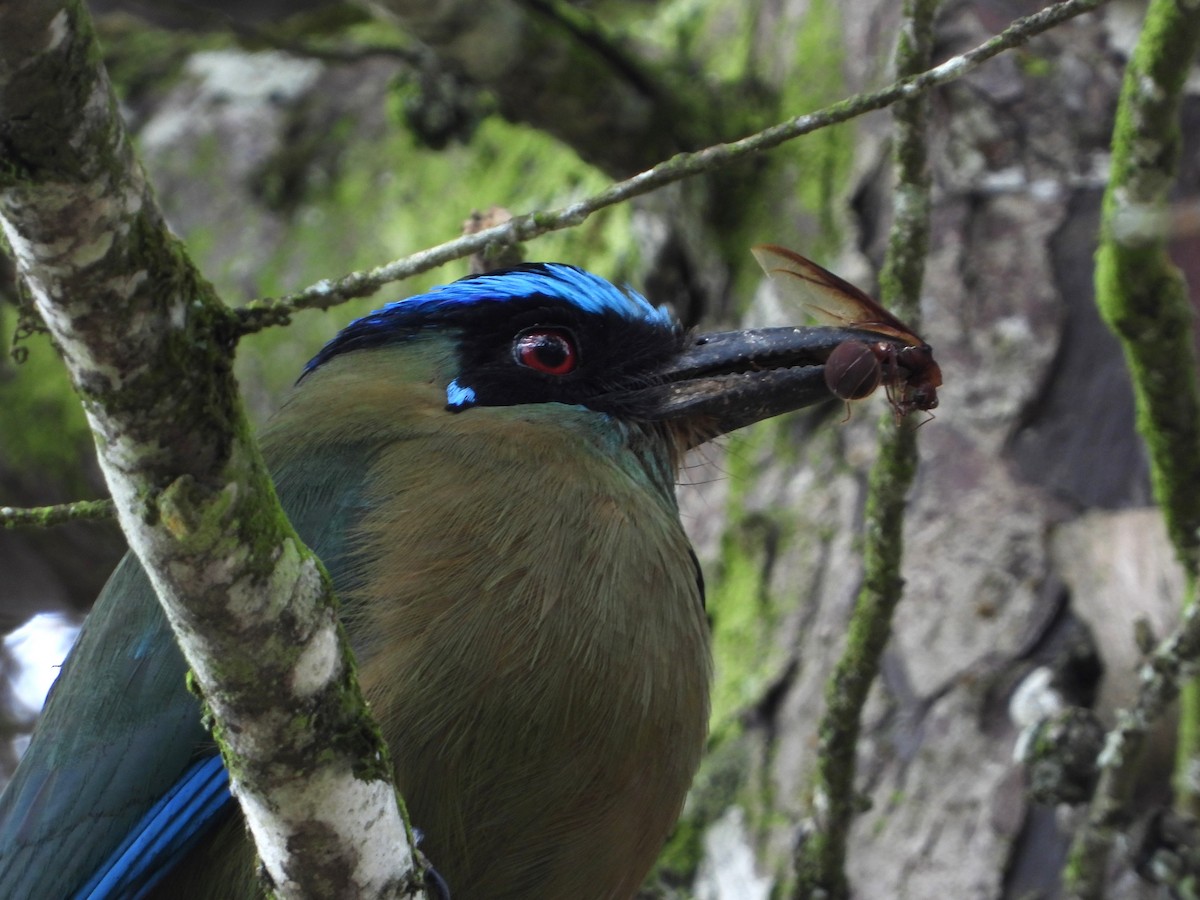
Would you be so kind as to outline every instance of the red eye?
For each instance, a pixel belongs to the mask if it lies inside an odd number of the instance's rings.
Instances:
[[[577,366],[578,358],[573,336],[568,332],[563,330],[538,328],[525,331],[517,337],[513,347],[514,359],[520,364],[536,371],[552,375],[564,375],[573,371]]]

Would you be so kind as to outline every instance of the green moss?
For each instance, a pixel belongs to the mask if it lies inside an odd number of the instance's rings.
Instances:
[[[221,289],[244,296],[244,271],[254,271],[256,293],[275,297],[322,279],[369,267],[421,248],[431,241],[454,239],[473,210],[499,205],[515,213],[560,206],[600,189],[608,182],[602,174],[580,162],[567,148],[537,131],[492,117],[481,123],[470,147],[454,147],[438,152],[415,147],[409,135],[398,125],[376,141],[354,141],[348,133],[334,179],[312,194],[296,209],[286,242],[264,255],[258,248],[252,268],[240,259],[205,260],[218,250],[207,233],[186,236],[199,261]],[[465,260],[388,287],[381,295],[348,303],[327,313],[300,314],[289,329],[271,329],[247,338],[242,344],[237,373],[244,383],[263,386],[268,397],[279,394],[330,334],[349,320],[381,305],[467,274]],[[631,211],[626,207],[594,215],[580,228],[548,235],[526,245],[529,259],[570,260],[621,281],[629,277],[637,264],[628,235]],[[272,404],[251,399],[256,411]],[[463,197],[461,206],[446,200]]]
[[[713,733],[725,737],[727,728],[736,728],[737,714],[747,705],[757,700],[766,684],[776,673],[763,656],[771,650],[771,639],[777,619],[776,611],[765,596],[767,586],[763,581],[763,546],[761,530],[752,523],[734,523],[727,530],[723,545],[721,574],[710,606],[714,620],[714,653],[717,669],[713,695]]]
[[[745,732],[743,714],[748,706],[759,701],[767,687],[779,679],[789,649],[778,644],[778,624],[791,598],[772,597],[767,560],[775,553],[793,553],[800,537],[791,522],[776,518],[768,511],[747,511],[745,491],[751,486],[764,458],[789,429],[787,420],[772,420],[732,434],[724,461],[731,492],[725,512],[728,520],[715,579],[710,579],[708,605],[713,622],[713,644],[716,667],[709,747],[690,794],[683,818],[664,850],[657,870],[660,881],[673,885],[688,883],[703,855],[703,837],[708,826],[735,804],[745,810],[754,833],[769,827],[776,807],[769,782],[752,774],[765,772],[759,735]]]
[[[841,247],[841,222],[836,206],[848,184],[853,159],[856,122],[824,129],[781,148],[780,156],[787,157],[795,197],[804,208],[816,215],[819,228],[814,241],[808,248],[809,253],[830,253]],[[844,96],[847,89],[842,75],[843,59],[840,7],[829,0],[815,0],[809,6],[802,25],[796,32],[796,70],[784,81],[780,107],[785,115],[796,115],[822,107]]]
[[[740,194],[755,201],[743,205],[722,235],[726,256],[736,264],[734,295],[747,303],[762,276],[758,267],[749,258],[746,248],[762,242],[781,243],[815,259],[831,257],[843,245],[844,200],[850,181],[858,123],[851,122],[827,128],[782,145],[755,161],[758,169],[749,174],[753,180]],[[825,106],[845,96],[840,8],[828,0],[814,0],[794,31],[793,59],[773,105],[763,108],[749,126],[756,130],[786,117],[802,115]],[[808,318],[798,310],[793,319],[803,324]]]
[[[725,729],[736,726],[736,713],[750,696],[760,661],[759,605],[763,588],[752,542],[744,530],[744,506],[742,493],[750,483],[745,476],[765,438],[766,430],[760,425],[743,430],[730,437],[726,455],[731,491],[726,510],[728,524],[723,534],[718,577],[708,591],[707,606],[713,621],[713,650],[715,673],[712,697],[711,731],[718,742],[726,737]]]
[[[1106,319],[1123,341],[1137,400],[1137,426],[1150,451],[1152,482],[1156,499],[1161,504],[1175,550],[1193,578],[1200,569],[1200,494],[1195,489],[1200,468],[1200,403],[1195,379],[1196,363],[1191,338],[1191,310],[1184,281],[1160,247],[1131,249],[1106,240],[1097,253],[1096,277],[1097,301]]]
[[[745,504],[745,492],[756,483],[764,458],[779,466],[800,465],[806,457],[822,458],[822,467],[828,470],[828,460],[837,458],[837,436],[829,428],[819,432],[806,442],[795,440],[795,417],[779,417],[742,430],[730,437],[724,460],[731,492],[724,512],[728,523],[723,537],[717,575],[710,587],[708,604],[714,623],[714,656],[717,667],[713,704],[712,731],[717,736],[735,724],[745,704],[758,701],[765,686],[777,678],[786,660],[786,648],[778,647],[777,630],[780,619],[795,599],[774,596],[769,581],[769,558],[800,553],[813,540],[827,540],[834,535],[798,526],[791,511],[768,508],[749,512]]]
[[[1042,79],[1047,79],[1053,76],[1055,72],[1054,60],[1021,50],[1014,50],[1012,55],[1024,73],[1031,78]]]
[[[11,470],[47,482],[61,484],[69,495],[85,491],[84,461],[93,453],[91,436],[83,411],[72,389],[69,378],[48,337],[40,334],[27,336],[20,342],[26,360],[18,365],[6,354],[0,361],[0,457]],[[13,333],[17,317],[14,308],[0,303],[0,333],[6,337]]]
[[[734,804],[747,805],[745,775],[754,765],[747,755],[752,752],[748,743],[740,740],[727,740],[709,750],[694,781],[683,816],[666,844],[650,880],[674,884],[690,883],[703,856],[703,839],[708,825],[715,821]]]
[[[120,14],[111,14],[95,18],[96,32],[103,51],[103,60],[116,93],[125,103],[143,102],[148,94],[162,94],[176,83],[190,54],[200,49],[228,45],[231,39],[226,35],[205,35],[189,30],[166,30],[154,28],[144,20]]]
[[[749,704],[756,702],[770,683],[777,679],[785,660],[785,649],[777,645],[777,627],[785,606],[770,593],[768,560],[793,537],[793,526],[785,517],[777,517],[770,511],[746,512],[743,492],[753,484],[754,473],[774,442],[779,422],[765,422],[731,436],[727,457],[731,492],[726,511],[728,524],[723,534],[718,572],[710,587],[708,605],[713,622],[713,651],[716,668],[712,700],[711,733],[716,744],[732,738],[738,733],[740,712]]]
[[[1097,303],[1108,324],[1120,336],[1135,390],[1137,427],[1150,453],[1153,494],[1161,507],[1172,545],[1186,572],[1187,593],[1194,596],[1200,565],[1200,496],[1195,488],[1200,476],[1200,401],[1196,380],[1196,363],[1192,341],[1191,312],[1186,285],[1161,246],[1126,247],[1108,237],[1097,252],[1096,274]],[[1178,752],[1174,782],[1177,805],[1194,814],[1200,807],[1200,800],[1190,775],[1200,754],[1200,688],[1193,680],[1183,686],[1179,715]],[[1116,188],[1112,186],[1105,200],[1111,216]]]
[[[696,871],[702,856],[703,824],[689,817],[684,817],[677,825],[660,854],[655,867],[655,875],[661,877],[666,873],[678,873],[685,876]]]
[[[1162,510],[1172,544],[1186,572],[1188,594],[1193,596],[1200,573],[1200,448],[1200,393],[1192,334],[1193,315],[1184,278],[1169,258],[1163,233],[1142,234],[1129,223],[1162,214],[1176,169],[1181,146],[1179,119],[1184,83],[1200,42],[1200,17],[1170,0],[1154,0],[1149,5],[1142,33],[1125,74],[1114,132],[1110,182],[1104,198],[1102,233],[1095,274],[1097,304],[1106,322],[1121,339],[1135,389],[1137,424],[1149,451],[1154,495]],[[1190,776],[1200,755],[1200,689],[1194,682],[1185,687],[1181,705],[1178,755],[1175,782],[1177,806],[1194,815],[1200,810],[1200,797]],[[1073,856],[1090,852],[1081,839],[1077,840]],[[1087,868],[1070,870],[1072,878],[1088,878]],[[1108,847],[1102,844],[1091,855],[1101,859]],[[1105,868],[1093,860],[1095,872]]]

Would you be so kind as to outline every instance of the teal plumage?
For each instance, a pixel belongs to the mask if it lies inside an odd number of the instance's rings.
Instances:
[[[301,537],[322,557],[342,598],[344,623],[359,660],[359,677],[395,759],[399,784],[426,851],[459,900],[474,898],[626,898],[635,892],[677,817],[705,743],[710,669],[702,580],[675,506],[673,482],[685,449],[734,427],[828,397],[820,362],[852,332],[838,329],[788,329],[690,338],[666,312],[579,269],[541,264],[467,279],[386,308],[351,325],[319,353],[262,437],[281,501]],[[185,685],[185,668],[146,579],[135,560],[126,559],[105,588],[59,680],[26,758],[0,802],[0,896],[8,897],[135,896],[226,898],[257,895],[252,851],[233,803],[213,788],[212,746]],[[153,848],[123,848],[131,832]]]

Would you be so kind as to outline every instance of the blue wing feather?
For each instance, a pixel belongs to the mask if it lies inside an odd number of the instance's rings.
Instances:
[[[147,578],[132,555],[126,557],[106,586],[65,664],[24,758],[0,800],[0,898],[135,898],[143,894],[217,824],[231,804],[226,775],[209,735],[201,725],[198,704],[185,687],[186,666]],[[274,473],[280,498],[301,538],[319,554],[342,591],[354,582],[346,536],[361,513],[359,497],[364,460],[354,447],[342,446],[334,454],[306,453]]]
[[[75,895],[73,900],[110,900],[114,898],[141,898],[186,854],[212,825],[231,811],[234,801],[229,789],[228,775],[219,756],[214,755],[194,764],[163,798],[154,805],[131,830],[125,840]]]

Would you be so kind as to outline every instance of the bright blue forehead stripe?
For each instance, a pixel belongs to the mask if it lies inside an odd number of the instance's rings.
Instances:
[[[669,328],[674,327],[674,316],[664,307],[655,307],[633,289],[618,287],[600,277],[571,265],[555,263],[535,263],[464,278],[401,301],[397,301],[353,322],[328,343],[305,367],[306,375],[334,356],[347,351],[375,346],[404,338],[423,329],[456,322],[465,313],[481,304],[510,302],[535,297],[559,300],[570,304],[585,314],[616,315],[629,320]]]

